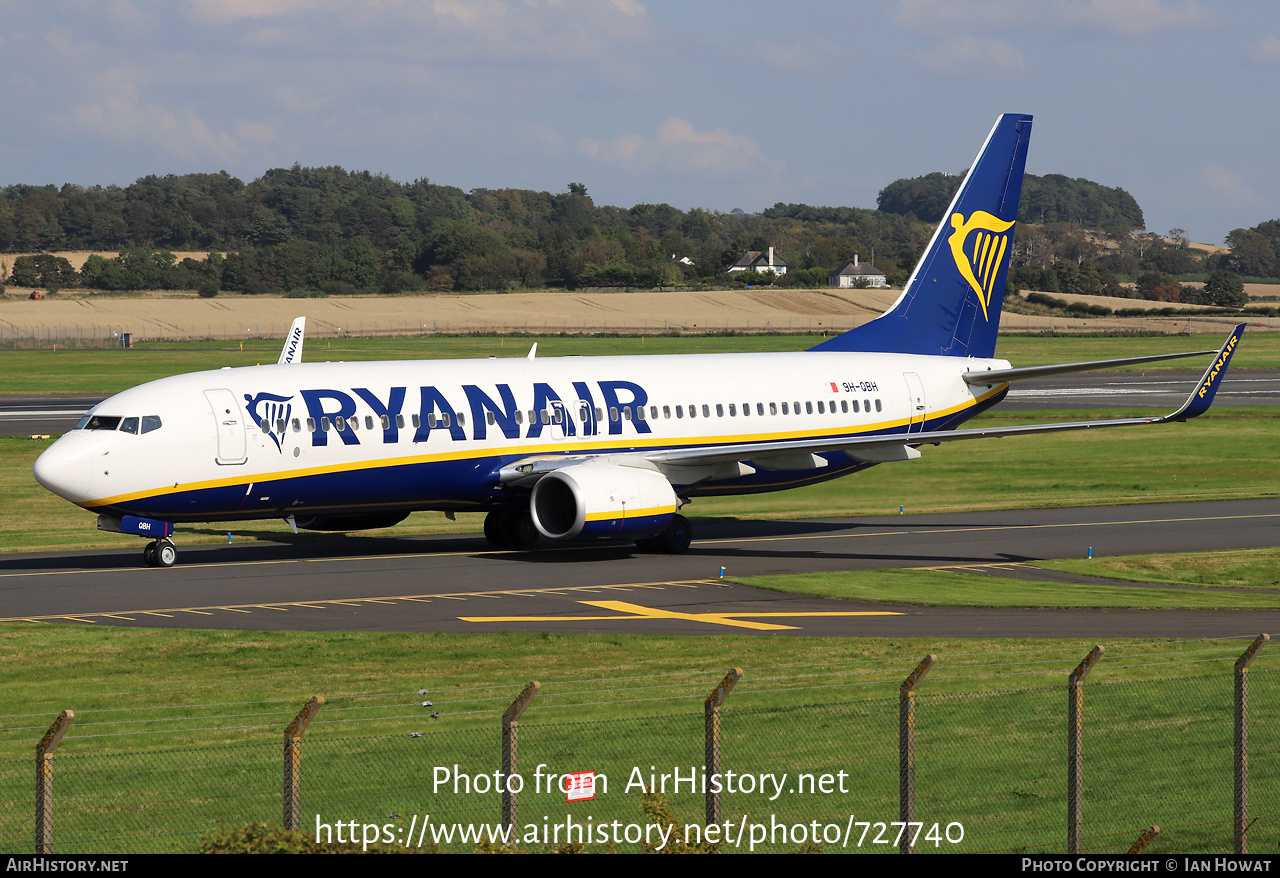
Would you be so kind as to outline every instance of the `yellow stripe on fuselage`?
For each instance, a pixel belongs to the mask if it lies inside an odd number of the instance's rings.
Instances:
[[[579,454],[601,454],[623,449],[631,451],[655,447],[694,449],[714,446],[808,439],[821,436],[838,439],[843,435],[852,438],[878,431],[911,425],[911,418],[905,418],[870,424],[845,434],[835,433],[825,429],[696,437],[684,444],[677,438],[645,438],[640,435],[594,443],[587,449],[570,443],[582,437],[571,437],[535,445],[504,446],[330,464],[291,470],[245,474],[232,477],[184,483],[77,503],[83,508],[90,509],[172,494],[339,473],[452,461],[517,455],[522,457],[553,453]],[[1009,386],[1007,382],[994,389],[958,405],[927,414],[924,419],[934,419],[960,413],[1000,393]]]

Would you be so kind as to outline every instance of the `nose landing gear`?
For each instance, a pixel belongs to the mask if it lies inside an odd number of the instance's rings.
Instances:
[[[177,556],[176,547],[168,538],[160,540],[149,542],[144,549],[143,555],[145,563],[150,567],[161,567],[166,568],[174,566]]]

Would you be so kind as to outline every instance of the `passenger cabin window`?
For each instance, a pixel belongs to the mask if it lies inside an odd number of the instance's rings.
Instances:
[[[683,410],[683,406],[677,405],[675,410],[677,419],[681,419],[684,417]]]
[[[385,414],[380,416],[381,425],[383,430],[385,431],[390,429],[390,420],[389,416]],[[403,426],[402,422],[400,426]]]
[[[876,398],[875,403],[875,407],[877,412],[881,412],[881,400]]]
[[[405,426],[405,419],[403,415],[398,414],[396,417],[396,421],[398,429],[403,429]],[[417,427],[417,416],[414,416],[414,426]]]
[[[489,426],[495,425],[496,421],[495,416],[493,412],[486,410],[486,421]]]
[[[778,415],[777,404],[772,402],[769,405],[770,415]]]
[[[702,416],[705,418],[710,416],[709,407],[707,404],[702,404]]]
[[[723,404],[716,404],[717,417],[724,417],[724,408]]]
[[[296,433],[301,431],[301,426],[300,419],[294,418],[292,421],[292,430]]]
[[[659,418],[658,410],[658,406],[650,406],[650,418],[655,420]]]
[[[813,414],[813,407],[812,402],[806,401],[805,408],[806,414]],[[797,405],[798,408],[798,402]]]
[[[619,410],[615,407],[610,407],[609,412],[609,417],[611,422],[619,422]]]
[[[330,420],[326,417],[322,417],[320,420],[321,431],[325,432],[329,432],[330,428]]]
[[[764,403],[756,403],[757,414],[760,416],[764,415]]]
[[[783,415],[789,414],[788,407],[788,403],[784,401],[781,405],[781,410]]]
[[[316,432],[316,421],[312,418],[307,418],[307,430],[312,433]]]

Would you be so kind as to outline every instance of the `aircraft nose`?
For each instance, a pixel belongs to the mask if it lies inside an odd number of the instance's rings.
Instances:
[[[33,467],[33,474],[38,483],[55,494],[73,502],[79,502],[88,498],[92,471],[93,445],[87,437],[73,433],[64,436],[38,457]]]

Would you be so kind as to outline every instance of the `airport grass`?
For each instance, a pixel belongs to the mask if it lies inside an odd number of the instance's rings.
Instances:
[[[499,797],[432,790],[438,767],[491,775],[498,764],[500,713],[530,678],[544,687],[520,725],[521,774],[530,785],[536,765],[557,772],[592,769],[609,775],[609,794],[569,811],[560,796],[521,795],[521,824],[551,819],[640,822],[638,791],[624,789],[630,778],[690,771],[702,762],[702,701],[731,665],[746,671],[722,711],[724,766],[741,774],[787,772],[793,787],[774,801],[758,793],[725,795],[726,819],[795,823],[893,820],[896,815],[898,686],[925,653],[939,658],[917,697],[918,820],[963,823],[966,843],[946,850],[1059,850],[1065,834],[1065,676],[1094,644],[1086,641],[793,638],[789,637],[187,631],[66,625],[0,627],[0,701],[6,706],[0,762],[0,851],[21,852],[30,844],[32,747],[59,709],[75,709],[77,718],[55,757],[55,853],[193,850],[201,835],[220,826],[279,819],[282,729],[312,693],[328,698],[303,743],[304,822],[350,820],[407,827],[410,815],[430,812],[436,821],[497,822]],[[1086,732],[1090,739],[1087,834],[1095,851],[1120,852],[1151,822],[1165,827],[1159,845],[1175,848],[1216,822],[1207,850],[1229,850],[1231,662],[1246,643],[1224,642],[1113,642],[1088,682]],[[1260,730],[1280,719],[1276,658],[1264,652],[1256,664],[1252,719]],[[1267,802],[1276,788],[1280,742],[1258,733],[1251,753],[1256,798]],[[797,773],[846,775],[848,794],[799,795],[793,789]],[[700,823],[703,797],[686,789],[667,796],[678,822]],[[1161,753],[1159,759],[1133,760],[1135,750]],[[796,850],[786,841],[765,850]]]
[[[854,475],[790,491],[730,497],[698,498],[683,511],[697,524],[697,518],[778,519],[888,515],[902,508],[908,514],[1271,497],[1280,493],[1280,458],[1274,451],[1280,415],[1274,408],[1222,408],[1187,423],[959,442],[924,448],[920,460],[878,466]],[[52,441],[0,437],[0,533],[0,553],[139,546],[137,537],[97,532],[93,515],[43,490],[30,475],[35,458]],[[292,534],[283,520],[177,527],[178,545],[225,543],[229,531],[235,539],[295,540],[344,539],[329,534]],[[361,534],[401,537],[437,533],[480,533],[483,516],[459,514],[453,523],[439,513],[421,512],[392,529]],[[982,416],[981,422],[994,426],[1141,415],[1141,410],[1124,411],[1042,412]]]
[[[1280,589],[1280,547],[1189,553],[1099,557],[1089,560],[1066,559],[1030,562],[1037,567],[1119,580],[1216,588],[1249,589]]]
[[[279,355],[282,340],[257,339],[240,344],[223,341],[193,342],[150,342],[127,349],[0,350],[0,373],[5,375],[4,395],[83,394],[112,394],[151,380],[187,372],[274,363]],[[405,338],[348,338],[307,340],[304,353],[305,362],[474,358],[525,356],[536,341],[539,356],[591,356],[799,351],[823,341],[823,336],[789,335],[628,336],[464,336]],[[1020,366],[1161,354],[1217,347],[1223,339],[1199,334],[1193,337],[1131,336],[1080,337],[1068,336],[1003,336],[999,341],[996,355]],[[1233,360],[1232,369],[1280,369],[1280,333],[1247,333]],[[1129,372],[1203,368],[1201,360],[1189,359],[1128,368]]]
[[[885,569],[733,578],[734,583],[787,593],[848,600],[914,606],[1006,608],[1205,609],[1239,610],[1280,608],[1280,594],[1240,593],[1215,589],[1183,589],[1130,587],[1103,583],[1057,583],[947,571],[897,568]],[[1088,575],[1106,577],[1107,572],[1091,568]],[[1064,562],[1055,562],[1052,567],[1059,568]],[[1131,576],[1130,581],[1143,581]]]

